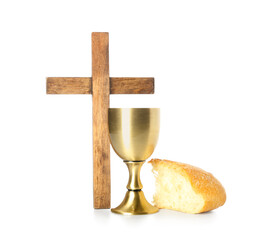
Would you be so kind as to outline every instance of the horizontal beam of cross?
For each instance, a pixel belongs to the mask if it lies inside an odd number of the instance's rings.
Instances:
[[[92,79],[89,77],[47,77],[47,94],[92,94]],[[110,78],[110,94],[154,94],[154,78],[137,78],[119,77]]]

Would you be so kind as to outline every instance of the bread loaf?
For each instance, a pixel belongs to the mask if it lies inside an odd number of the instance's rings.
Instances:
[[[152,170],[156,179],[156,189],[153,198],[154,204],[159,208],[163,208],[181,211],[187,213],[199,213],[209,211],[217,208],[223,205],[226,200],[226,195],[225,190],[219,181],[211,174],[201,169],[187,164],[167,160],[153,159],[149,162],[154,166]]]

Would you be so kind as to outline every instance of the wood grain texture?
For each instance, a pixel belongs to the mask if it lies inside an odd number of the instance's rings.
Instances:
[[[113,94],[153,94],[154,92],[154,78],[132,78],[122,77],[120,78],[111,78],[110,85],[110,93]]]
[[[47,77],[47,94],[92,94],[92,78],[82,77]],[[120,77],[110,78],[110,94],[154,94],[154,78],[150,78]]]
[[[92,92],[92,80],[91,78],[83,77],[48,77],[47,80],[47,94],[91,94]]]
[[[110,92],[109,69],[109,38],[108,33],[102,33],[92,32],[92,89],[93,111],[93,183],[94,205],[94,209],[99,209],[110,208],[111,189],[110,182],[110,147],[108,123],[109,94]]]

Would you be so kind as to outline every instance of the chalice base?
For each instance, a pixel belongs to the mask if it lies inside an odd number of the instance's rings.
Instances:
[[[146,199],[142,190],[128,190],[122,203],[117,207],[110,210],[114,213],[116,213],[126,215],[131,215],[150,214],[155,213],[159,211],[160,210],[156,207],[150,204]]]

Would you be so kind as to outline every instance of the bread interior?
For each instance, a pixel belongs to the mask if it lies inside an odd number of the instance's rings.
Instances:
[[[164,208],[176,210],[189,213],[196,213],[200,212],[203,207],[205,203],[203,198],[201,194],[197,194],[195,193],[187,176],[182,172],[177,171],[169,166],[163,166],[159,168],[158,165],[153,164],[153,172],[156,178],[156,188],[155,193],[153,197],[153,200],[156,206],[160,208]]]

